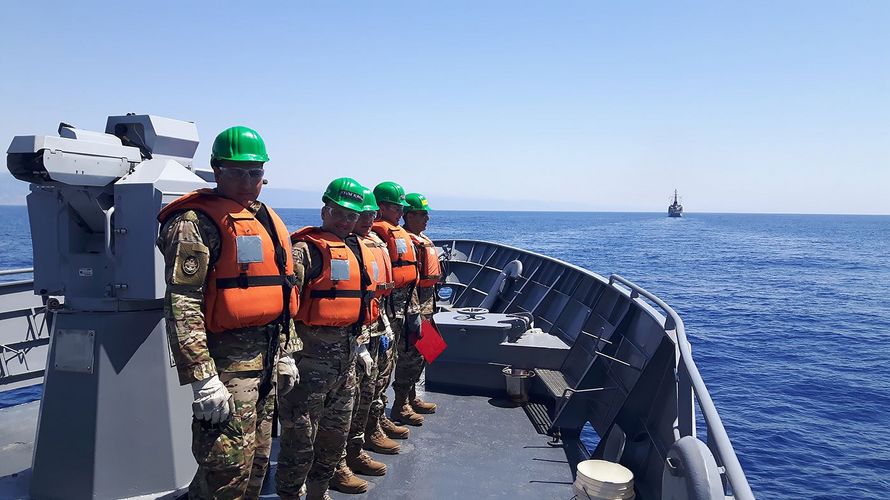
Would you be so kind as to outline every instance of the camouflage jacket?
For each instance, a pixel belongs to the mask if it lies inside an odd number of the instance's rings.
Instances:
[[[426,316],[432,316],[435,312],[436,292],[434,287],[429,287],[427,288],[418,288],[413,298],[417,301],[416,307],[420,314]]]
[[[414,295],[412,297],[414,308],[416,312],[427,317],[432,315],[435,313],[436,291],[436,287],[427,287],[425,288],[416,288]],[[415,246],[415,248],[417,255],[422,255],[421,251],[422,251],[421,247]]]
[[[172,216],[161,228],[157,244],[165,260],[165,277],[167,285],[164,301],[164,311],[169,342],[181,385],[211,377],[220,371],[227,372],[257,371],[263,369],[268,345],[265,327],[255,327],[210,334],[206,333],[203,309],[205,282],[209,269],[220,255],[220,233],[214,222],[198,211],[188,210]],[[290,332],[280,332],[280,354],[295,352],[303,347],[291,321]],[[255,213],[262,205],[257,202],[249,208]]]

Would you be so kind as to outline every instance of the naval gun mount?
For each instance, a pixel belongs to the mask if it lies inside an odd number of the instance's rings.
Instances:
[[[63,123],[59,127],[59,136],[15,136],[8,150],[7,165],[14,178],[31,183],[27,202],[32,239],[35,293],[47,297],[55,310],[33,461],[30,494],[36,498],[121,498],[175,490],[187,485],[196,467],[190,451],[191,390],[179,385],[167,342],[163,311],[165,284],[163,258],[155,246],[159,225],[156,216],[162,206],[187,192],[207,185],[210,172],[196,171],[191,163],[199,142],[196,124],[153,115],[109,116],[104,133],[79,129]]]

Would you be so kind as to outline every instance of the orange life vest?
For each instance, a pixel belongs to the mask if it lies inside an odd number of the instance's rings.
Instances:
[[[375,293],[375,297],[379,298],[390,294],[394,285],[393,272],[386,244],[375,235],[372,231],[369,235],[361,238],[362,244],[374,255],[374,261],[371,272],[371,277],[376,282]]]
[[[415,283],[417,279],[417,270],[416,265],[417,259],[414,246],[408,232],[402,227],[383,220],[378,220],[372,226],[372,230],[386,243],[389,254],[393,272],[394,288],[403,288]]]
[[[271,324],[282,316],[285,300],[285,292],[290,291],[287,300],[290,317],[298,312],[299,298],[294,283],[293,259],[291,254],[287,228],[271,207],[266,207],[277,236],[277,242],[251,211],[234,201],[224,197],[209,189],[202,189],[187,194],[172,202],[161,210],[157,218],[162,224],[176,213],[188,210],[195,210],[204,214],[214,222],[220,233],[220,253],[216,262],[211,265],[206,280],[203,309],[207,331],[216,332]],[[239,263],[239,242],[243,248],[261,246],[262,260]],[[259,252],[253,251],[256,255],[244,256],[249,259],[259,257]],[[276,258],[276,247],[280,248],[279,255],[280,263]]]
[[[414,244],[419,257],[419,275],[417,288],[427,288],[434,287],[441,279],[442,273],[437,252],[434,245],[430,239],[424,235],[417,235],[409,233]]]
[[[363,244],[358,244],[362,254],[360,261],[342,239],[317,227],[306,227],[291,234],[291,241],[303,241],[314,245],[322,254],[322,273],[305,284],[302,291],[301,304],[296,319],[308,326],[350,326],[363,319],[363,324],[370,324],[379,318],[379,301],[373,298],[375,285],[370,272],[374,257]],[[363,274],[361,266],[362,262],[365,267]]]

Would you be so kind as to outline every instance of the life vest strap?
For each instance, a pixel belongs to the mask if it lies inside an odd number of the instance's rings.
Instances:
[[[361,298],[367,293],[361,290],[343,290],[332,289],[328,290],[314,290],[310,291],[310,298],[336,298],[340,297],[345,298]]]
[[[279,286],[284,285],[293,286],[292,277],[279,275],[255,276],[249,276],[243,275],[243,276],[228,278],[217,278],[216,283],[217,289],[242,288],[264,286]]]
[[[414,266],[416,265],[416,261],[400,260],[396,262],[391,263],[393,268],[397,267]]]

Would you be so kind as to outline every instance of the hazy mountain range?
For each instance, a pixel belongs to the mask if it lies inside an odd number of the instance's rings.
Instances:
[[[483,199],[455,196],[439,196],[429,195],[431,205],[434,209],[457,210],[499,210],[503,211],[520,210],[578,211],[591,210],[602,210],[605,208],[577,203],[513,199],[509,200],[500,199]],[[321,193],[305,190],[281,188],[264,188],[260,199],[274,208],[315,208],[321,206]],[[26,205],[25,198],[29,192],[27,183],[15,179],[7,172],[0,172],[0,205]]]

